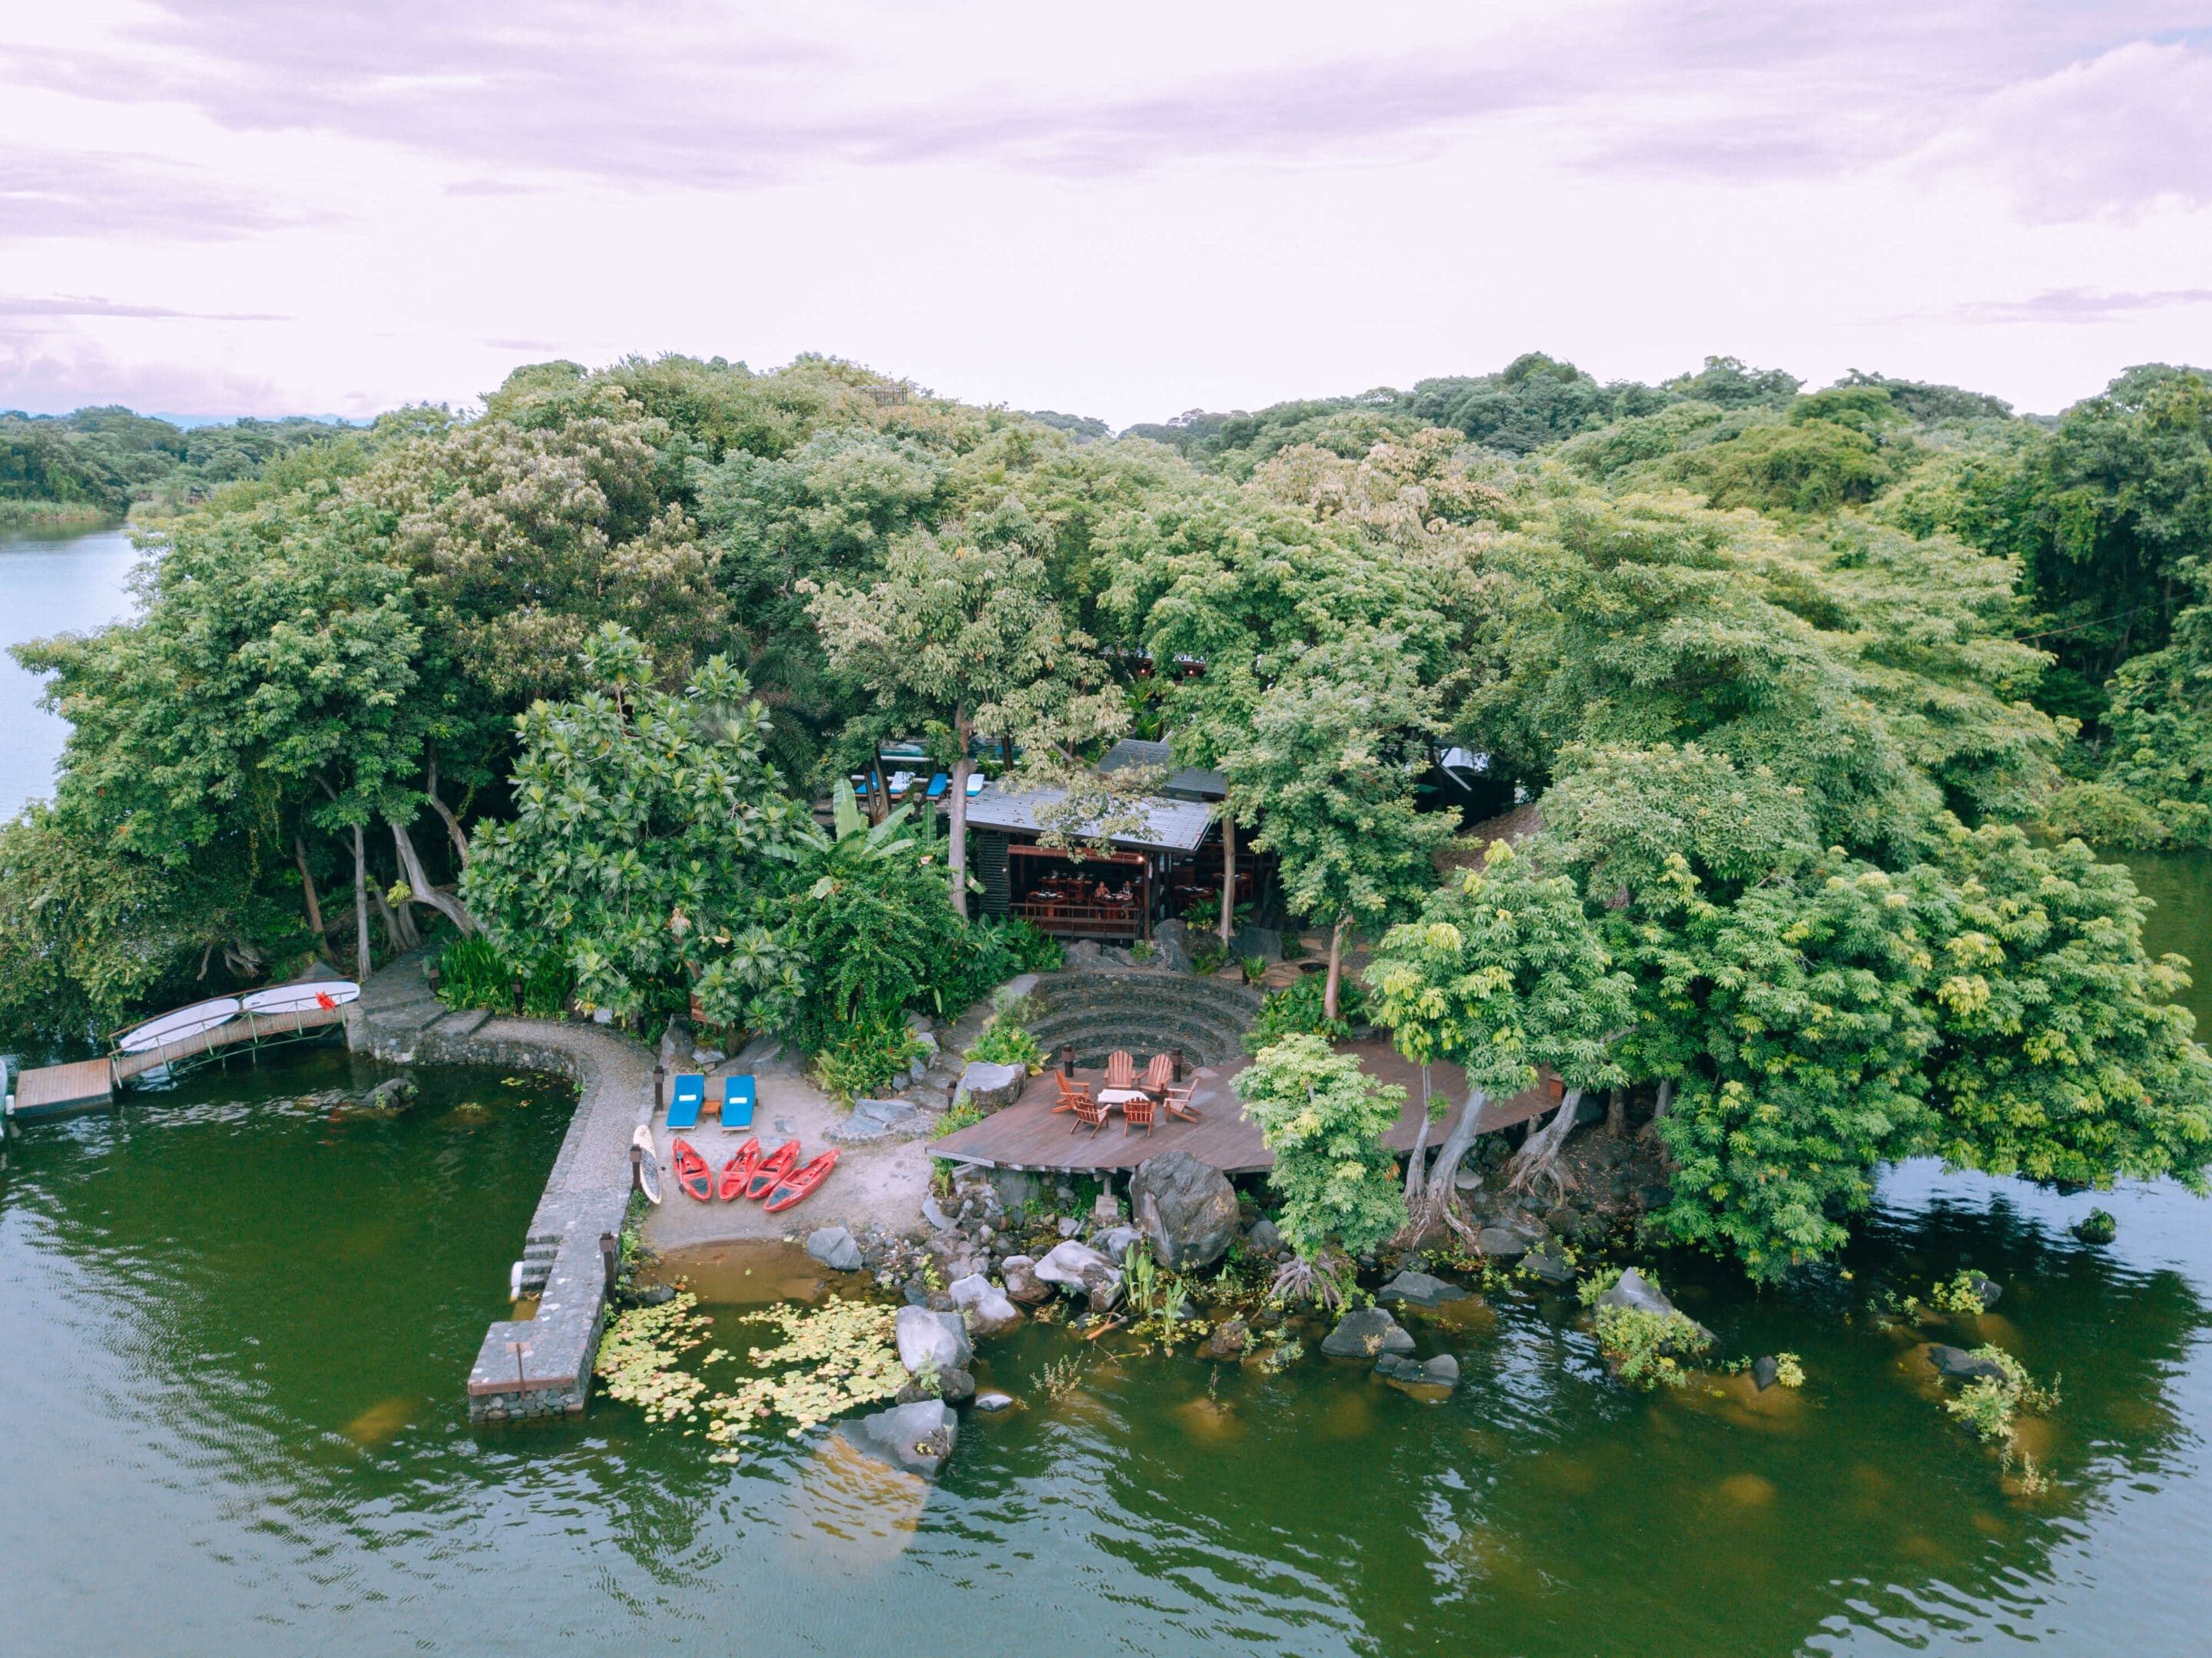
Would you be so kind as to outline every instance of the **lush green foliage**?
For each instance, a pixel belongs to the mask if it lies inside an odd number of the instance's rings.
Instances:
[[[965,1050],[963,1057],[973,1061],[1024,1066],[1033,1074],[1042,1072],[1048,1058],[1036,1038],[1018,1022],[1018,1011],[1010,1009],[988,1019],[975,1043]]]
[[[1404,1089],[1381,1084],[1365,1073],[1355,1056],[1338,1055],[1318,1036],[1293,1035],[1261,1051],[1231,1084],[1276,1160],[1268,1175],[1269,1187],[1282,1199],[1276,1224],[1298,1255],[1311,1261],[1333,1241],[1355,1254],[1380,1243],[1405,1223],[1405,1206],[1380,1138],[1395,1121],[1405,1098]]]
[[[116,406],[81,409],[67,416],[32,416],[19,411],[0,411],[0,525],[16,521],[118,519],[136,507],[142,512],[177,511],[228,483],[260,476],[271,463],[309,446],[341,442],[355,435],[348,427],[300,419],[271,422],[252,419],[187,429]]]
[[[1358,984],[1346,984],[1342,991],[1338,1016],[1333,1018],[1326,1013],[1325,982],[1322,975],[1308,973],[1289,986],[1267,995],[1253,1026],[1242,1040],[1248,1053],[1255,1054],[1288,1035],[1301,1034],[1317,1035],[1333,1043],[1348,1038],[1355,1028],[1368,1022],[1366,998]]]

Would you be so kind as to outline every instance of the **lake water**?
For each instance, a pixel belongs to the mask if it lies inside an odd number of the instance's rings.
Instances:
[[[938,1654],[1680,1655],[2199,1652],[2211,1622],[2212,1208],[2165,1186],[2072,1197],[1916,1166],[1892,1171],[1841,1279],[1805,1299],[1752,1295],[1725,1269],[1670,1260],[1666,1282],[1731,1356],[1794,1350],[1808,1374],[1802,1392],[1632,1394],[1608,1378],[1568,1301],[1515,1291],[1456,1322],[1415,1322],[1422,1351],[1455,1351],[1463,1384],[1446,1403],[1425,1404],[1314,1355],[1279,1376],[1078,1343],[1045,1328],[985,1345],[978,1378],[1019,1396],[1022,1409],[969,1422],[934,1488],[873,1476],[811,1435],[734,1470],[709,1461],[705,1442],[601,1399],[580,1421],[480,1432],[467,1424],[460,1388],[570,1109],[565,1084],[471,1068],[421,1072],[423,1098],[398,1118],[346,1118],[288,1102],[380,1073],[324,1048],[132,1096],[122,1110],[16,1131],[0,1168],[0,1655],[465,1654]],[[2063,1394],[2036,1454],[2054,1483],[2040,1497],[2009,1493],[1996,1459],[1937,1408],[1915,1347],[1927,1338],[2003,1344]],[[0,609],[14,637],[116,615],[126,543],[0,551],[0,579],[46,610]],[[1993,1315],[1919,1333],[1884,1327],[1863,1306],[1878,1285],[1917,1292],[1969,1262],[2006,1286]],[[2212,963],[2204,858],[2139,859],[2156,912],[2152,944]],[[2064,1230],[2096,1201],[2119,1217],[2118,1244],[2096,1250]],[[57,741],[9,772],[9,789],[40,792]],[[1036,1378],[1071,1356],[1087,1368],[1058,1400]],[[763,1333],[721,1308],[717,1340],[738,1351]]]
[[[51,797],[55,768],[67,732],[64,721],[36,708],[45,681],[17,666],[4,647],[63,632],[94,629],[128,616],[132,604],[125,584],[137,558],[127,531],[118,529],[87,534],[41,537],[0,532],[0,821],[13,817],[32,797]]]

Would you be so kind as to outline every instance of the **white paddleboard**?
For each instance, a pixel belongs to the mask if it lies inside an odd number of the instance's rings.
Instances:
[[[287,984],[251,993],[241,999],[242,1010],[250,1013],[271,1015],[309,1011],[342,1005],[359,999],[360,987],[353,981],[330,980]]]
[[[656,1151],[650,1128],[641,1124],[634,1133],[633,1144],[642,1154],[636,1166],[636,1183],[652,1204],[659,1206],[663,1200]]]
[[[236,998],[219,998],[184,1007],[135,1028],[117,1041],[118,1051],[128,1054],[143,1053],[225,1024],[240,1011],[240,1003]]]

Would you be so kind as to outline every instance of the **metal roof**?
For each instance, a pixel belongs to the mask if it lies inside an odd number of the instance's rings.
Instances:
[[[1129,766],[1172,767],[1175,763],[1170,743],[1126,738],[1117,741],[1098,762],[1097,769],[1106,774]],[[1219,772],[1188,766],[1172,773],[1164,786],[1164,793],[1171,797],[1212,801],[1224,798],[1226,790],[1226,778]]]
[[[1148,796],[1143,802],[1148,833],[1139,835],[1109,836],[1111,845],[1146,849],[1189,851],[1200,846],[1213,818],[1210,809],[1203,803]],[[993,784],[967,803],[966,820],[969,827],[1032,833],[1040,832],[1036,810],[1066,798],[1065,790],[1051,789],[1006,793]]]

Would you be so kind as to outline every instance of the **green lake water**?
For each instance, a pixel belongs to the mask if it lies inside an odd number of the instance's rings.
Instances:
[[[23,1654],[936,1654],[1699,1655],[1990,1650],[2183,1655],[2212,1645],[2212,1494],[2203,1438],[2212,1425],[2212,1208],[2165,1186],[2069,1196],[1911,1165],[1886,1177],[1881,1206],[1826,1293],[1758,1297],[1721,1267],[1670,1260],[1666,1282],[1731,1356],[1794,1350],[1809,1375],[1801,1393],[1633,1394],[1607,1378],[1566,1301],[1514,1294],[1455,1324],[1414,1321],[1421,1352],[1455,1351],[1464,1381],[1449,1401],[1427,1405],[1315,1355],[1274,1379],[1198,1360],[1097,1353],[1049,1329],[986,1344],[977,1374],[1024,1407],[970,1419],[934,1488],[872,1474],[816,1433],[734,1469],[710,1462],[705,1442],[601,1399],[578,1421],[480,1431],[466,1424],[461,1384],[566,1123],[566,1085],[467,1068],[419,1072],[423,1097],[397,1118],[342,1118],[285,1102],[381,1074],[334,1050],[313,1049],[131,1096],[120,1110],[17,1130],[0,1169],[0,1655]],[[2037,1451],[2054,1488],[2039,1499],[2008,1496],[1996,1459],[1939,1410],[1913,1346],[1923,1339],[2000,1341],[2063,1394]],[[1854,1310],[1878,1284],[1913,1291],[1970,1262],[2006,1286],[1991,1318],[1906,1336]],[[2142,859],[2158,910],[2152,942],[2212,963],[2204,859]],[[2118,1243],[2090,1249],[2063,1230],[2097,1201],[2119,1217]],[[1055,1401],[1032,1378],[1071,1352],[1090,1356],[1079,1386]],[[762,1337],[724,1308],[717,1338],[738,1349]]]

